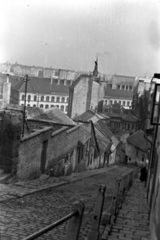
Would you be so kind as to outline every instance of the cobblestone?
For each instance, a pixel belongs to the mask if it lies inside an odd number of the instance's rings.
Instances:
[[[9,199],[0,203],[0,217],[1,215],[0,224],[2,226],[1,235],[1,239],[5,240],[10,239],[22,240],[25,237],[39,230],[63,217],[72,211],[72,203],[78,200],[82,199],[85,204],[85,209],[80,236],[78,240],[84,240],[86,239],[92,223],[94,206],[95,206],[95,200],[97,195],[98,187],[101,183],[106,185],[106,194],[104,206],[105,210],[109,208],[111,201],[116,179],[118,177],[125,173],[130,171],[131,169],[123,166],[119,166],[116,168],[111,169],[107,173],[107,169],[99,174],[85,178],[81,182],[79,176],[79,181],[71,182],[65,185],[62,185],[55,188],[54,187],[32,194],[25,196],[17,198]],[[38,238],[38,240],[50,239],[54,240],[61,239],[59,240],[65,239],[66,234],[67,230],[68,222],[66,222],[53,230]],[[101,227],[101,232],[103,232],[105,228]],[[81,180],[83,175],[81,173]],[[8,228],[4,228],[5,225]]]
[[[122,208],[119,212],[116,222],[113,226],[110,236],[108,236],[107,240],[117,239],[122,240],[149,240],[150,234],[149,227],[147,199],[146,194],[146,190],[143,183],[140,182],[139,179],[136,179],[133,185],[128,193],[122,206]]]

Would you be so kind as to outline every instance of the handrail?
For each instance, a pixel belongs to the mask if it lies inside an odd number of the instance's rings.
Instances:
[[[57,221],[40,230],[39,231],[34,233],[23,240],[33,240],[37,238],[43,234],[51,230],[57,226],[63,223],[71,218],[77,214],[78,214],[78,210],[76,210]]]

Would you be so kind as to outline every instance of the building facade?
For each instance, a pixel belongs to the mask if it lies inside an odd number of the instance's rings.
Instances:
[[[107,83],[105,87],[104,105],[107,107],[115,103],[118,103],[123,106],[127,108],[131,107],[132,105],[132,98],[133,94],[134,84],[136,78],[134,77],[124,76],[118,75],[114,75]]]

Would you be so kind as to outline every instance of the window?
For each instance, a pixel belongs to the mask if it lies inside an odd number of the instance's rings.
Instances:
[[[128,84],[126,87],[126,90],[128,90]]]
[[[35,103],[33,106],[34,107],[36,107]]]
[[[117,104],[117,101],[115,99],[114,103]]]
[[[49,96],[47,96],[46,99],[47,102],[49,102]]]
[[[61,110],[64,111],[64,107],[65,106],[61,105]]]
[[[34,101],[36,101],[37,100],[37,96],[35,94],[34,96]]]
[[[55,101],[55,97],[52,97],[51,100],[53,103]]]
[[[59,108],[59,105],[56,105],[57,108]]]
[[[125,88],[125,85],[122,85],[122,90],[126,89]]]
[[[130,104],[129,100],[127,103],[127,106],[131,105]]]
[[[67,85],[69,86],[71,81],[69,80],[67,80]]]
[[[119,101],[120,106],[121,105],[121,101]]]
[[[112,100],[110,100],[110,104],[112,105]]]
[[[60,97],[57,97],[57,102],[60,102]]]
[[[64,85],[64,80],[61,80],[60,83],[60,85]]]
[[[51,105],[51,108],[54,108],[54,105]]]
[[[46,106],[45,104],[45,109],[49,108],[49,107],[48,103]]]
[[[31,95],[28,95],[28,102],[32,101],[31,100]]]
[[[41,96],[41,101],[44,101],[44,96]]]
[[[40,104],[40,108],[43,108],[43,104]]]
[[[65,102],[65,97],[62,97],[62,102]]]
[[[66,107],[66,112],[68,112],[68,104]]]
[[[120,85],[117,85],[117,89],[120,90]]]
[[[23,93],[21,100],[23,100],[24,102],[25,96]]]
[[[28,104],[26,105],[30,107],[30,104]]]
[[[129,90],[132,91],[132,86],[129,86]]]
[[[125,101],[123,101],[123,106],[125,106]]]

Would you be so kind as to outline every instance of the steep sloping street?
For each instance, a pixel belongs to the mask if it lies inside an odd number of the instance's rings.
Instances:
[[[106,193],[104,209],[106,209],[110,206],[115,184],[115,180],[123,174],[131,171],[131,167],[119,166],[115,167],[117,168],[112,168],[108,171],[106,167],[106,172],[71,183],[61,186],[38,192],[25,196],[21,198],[20,197],[6,200],[0,203],[0,220],[1,232],[0,239],[7,240],[17,240],[22,239],[27,236],[37,231],[61,218],[72,211],[72,203],[78,200],[82,199],[85,204],[85,210],[79,239],[86,239],[87,235],[92,223],[92,219],[98,188],[100,184],[106,184]],[[67,222],[58,227],[37,239],[65,239],[67,228]]]

